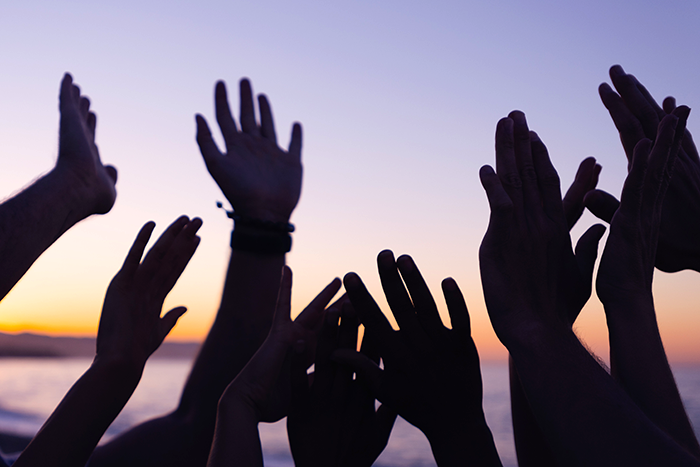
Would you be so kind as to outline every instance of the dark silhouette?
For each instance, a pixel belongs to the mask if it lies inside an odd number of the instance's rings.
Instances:
[[[559,465],[697,465],[697,461],[644,414],[583,347],[571,330],[569,319],[573,306],[580,301],[561,292],[576,289],[572,265],[575,261],[560,192],[558,175],[551,163],[545,146],[534,132],[528,132],[523,113],[514,113],[498,122],[496,134],[497,173],[488,165],[481,169],[480,176],[492,209],[489,226],[480,249],[481,276],[487,307],[496,334],[511,354],[530,407]],[[664,168],[667,161],[657,162],[669,153],[669,138],[659,138],[652,152],[652,166]]]
[[[422,431],[429,441],[436,461],[440,466],[459,465],[501,465],[491,434],[485,420],[482,405],[482,387],[478,353],[471,337],[469,314],[461,293],[453,279],[443,280],[443,290],[448,307],[453,328],[449,329],[444,326],[429,290],[411,257],[404,255],[395,261],[392,252],[387,250],[380,253],[377,259],[380,277],[387,300],[401,330],[394,330],[358,276],[353,273],[346,275],[344,281],[347,293],[362,322],[375,340],[384,365],[383,371],[370,357],[348,349],[337,350],[334,355],[335,360],[348,364],[369,384],[377,399]]]

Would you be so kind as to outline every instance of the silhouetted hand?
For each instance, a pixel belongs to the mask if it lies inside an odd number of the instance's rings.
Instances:
[[[494,329],[502,340],[512,332],[521,332],[532,322],[545,321],[572,324],[590,294],[590,281],[597,251],[597,244],[605,229],[598,225],[591,227],[582,237],[577,247],[581,254],[574,256],[562,203],[558,175],[551,163],[545,146],[534,132],[529,133],[523,112],[515,111],[498,123],[496,134],[496,160],[498,175],[488,166],[481,167],[480,176],[491,206],[491,220],[480,249],[481,273],[485,296]],[[536,315],[528,314],[537,309]]]
[[[105,299],[99,326],[97,341],[97,358],[119,359],[144,364],[149,356],[158,348],[177,321],[187,310],[183,307],[176,307],[161,317],[161,313],[164,300],[181,275],[196,249],[200,240],[196,233],[203,223],[198,217],[191,221],[183,215],[167,228],[141,262],[142,255],[155,225],[152,221],[143,226],[129,252],[122,267],[110,284]]]
[[[115,184],[117,179],[117,170],[110,165],[104,166],[101,162],[98,149],[95,143],[96,115],[90,109],[90,102],[87,97],[81,96],[79,87],[73,84],[72,76],[66,73],[61,84],[59,101],[60,119],[58,159],[54,170],[71,186],[72,199],[66,201],[73,204],[81,219],[93,214],[104,214],[112,208],[116,198]]]
[[[486,424],[482,407],[482,388],[478,352],[471,338],[469,318],[465,302],[455,282],[449,278],[442,282],[453,328],[449,329],[443,325],[435,303],[426,284],[412,259],[404,254],[396,262],[391,251],[382,251],[377,258],[380,277],[387,300],[401,330],[395,332],[358,276],[353,273],[346,275],[344,282],[347,293],[362,322],[375,340],[384,365],[383,370],[367,356],[347,349],[335,351],[334,358],[349,365],[367,381],[377,398],[423,432],[430,442],[438,465],[450,465],[472,459],[492,465],[501,465],[490,432]]]
[[[306,349],[313,347],[325,307],[340,288],[340,281],[336,278],[321,292],[314,299],[293,322],[290,317],[292,277],[290,268],[285,266],[283,275],[273,324],[268,337],[255,355],[222,395],[222,399],[237,398],[255,409],[259,421],[268,422],[275,422],[287,415],[290,396],[290,366],[291,360],[287,359],[290,349],[304,354]]]
[[[292,399],[287,422],[289,441],[296,466],[339,466],[354,467],[371,466],[386,446],[397,414],[384,404],[375,411],[375,398],[360,374],[354,379],[352,370],[331,360],[331,355],[337,348],[353,351],[357,348],[358,324],[357,317],[350,303],[343,299],[328,309],[318,339],[312,379],[307,376],[307,365],[303,355],[295,354],[292,361]],[[379,357],[369,335],[365,331],[361,352],[378,365]],[[340,309],[342,305],[342,317],[339,327]]]
[[[673,178],[666,194],[658,240],[656,259],[656,267],[663,271],[673,272],[685,269],[700,271],[700,184],[700,159],[690,133],[686,129],[675,165]],[[625,73],[621,66],[615,65],[610,70],[610,75],[617,94],[604,82],[599,88],[599,93],[617,128],[628,160],[628,168],[632,164],[634,149],[639,141],[645,138],[655,140],[660,120],[675,108],[675,98],[666,98],[663,110],[634,76]],[[617,203],[612,196],[604,192],[596,191],[586,197],[586,206],[597,216],[609,223]]]
[[[243,216],[273,222],[287,222],[299,199],[301,189],[302,171],[301,158],[302,132],[300,124],[294,123],[288,152],[278,147],[271,109],[266,97],[259,94],[260,126],[256,121],[251,86],[247,78],[240,81],[241,114],[239,131],[230,111],[225,84],[221,81],[216,84],[215,99],[216,117],[226,145],[226,154],[220,151],[213,140],[207,123],[201,115],[197,115],[197,141],[208,170],[236,212]]]

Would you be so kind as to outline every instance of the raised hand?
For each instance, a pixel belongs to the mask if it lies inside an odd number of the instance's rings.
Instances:
[[[141,257],[155,224],[151,221],[142,228],[130,250],[122,267],[108,288],[99,326],[96,357],[88,370],[73,386],[41,429],[15,463],[18,467],[39,465],[84,466],[104,433],[126,404],[139,382],[147,359],[158,347],[179,318],[185,311],[184,307],[174,308],[161,319],[160,314],[163,302],[196,250],[199,240],[196,233],[201,225],[201,219],[190,220],[183,216],[175,221],[158,240],[141,263]]]
[[[324,309],[340,288],[340,281],[335,279],[310,303],[293,322],[290,317],[292,277],[290,268],[285,267],[280,286],[274,320],[267,339],[245,367],[226,389],[219,403],[214,439],[207,465],[211,467],[232,465],[249,466],[262,466],[262,453],[257,428],[259,422],[275,422],[287,415],[290,397],[290,351],[303,353],[314,347],[316,336],[322,320]]]
[[[96,115],[90,109],[90,100],[81,94],[79,87],[73,83],[72,75],[66,73],[61,84],[59,107],[60,111],[59,147],[58,156],[55,170],[70,183],[73,192],[70,200],[83,218],[93,214],[104,214],[112,208],[116,198],[115,184],[117,179],[117,170],[109,165],[105,166],[101,162],[98,149],[95,143]]]
[[[353,273],[346,275],[344,282],[347,293],[362,322],[375,341],[384,365],[383,371],[372,359],[348,349],[335,351],[334,358],[349,365],[364,378],[378,399],[424,433],[430,442],[438,465],[462,465],[471,462],[487,465],[501,465],[483,413],[481,377],[477,350],[471,338],[469,317],[464,300],[455,282],[449,278],[442,282],[453,328],[449,329],[443,325],[435,303],[426,284],[410,256],[402,256],[396,262],[391,251],[382,251],[377,258],[380,277],[387,300],[401,330],[395,332],[358,276]]]
[[[179,318],[187,310],[183,307],[178,307],[161,316],[162,305],[167,295],[175,284],[193,255],[200,241],[196,234],[203,222],[197,217],[191,221],[183,215],[168,227],[141,262],[142,255],[155,226],[153,222],[146,223],[139,233],[120,270],[112,281],[107,291],[100,321],[97,342],[97,358],[114,358],[145,363],[146,359],[158,348]]]
[[[673,272],[685,269],[700,271],[700,231],[700,159],[690,133],[687,129],[683,136],[674,171],[674,175],[666,194],[659,234],[656,258],[656,267],[663,271]],[[631,167],[635,148],[638,142],[645,138],[655,140],[659,123],[665,115],[672,112],[675,107],[675,99],[667,98],[664,102],[664,108],[660,107],[645,88],[635,77],[627,73],[617,64],[610,69],[610,76],[617,93],[606,83],[600,84],[599,93],[604,105],[608,110],[620,134],[620,138],[628,160],[628,167]],[[586,197],[586,205],[593,213],[602,219],[610,222],[616,201],[612,196],[602,192],[595,192]]]
[[[226,152],[222,153],[214,142],[206,121],[201,115],[197,115],[197,141],[208,170],[238,215],[254,219],[272,222],[287,222],[299,199],[301,188],[302,173],[301,158],[302,135],[301,124],[294,123],[289,147],[286,152],[278,146],[271,108],[265,95],[259,95],[260,125],[256,122],[251,84],[246,78],[240,81],[240,131],[232,117],[228,102],[225,83],[217,82],[215,93],[216,117],[226,145]]]
[[[350,303],[343,298],[328,309],[318,339],[312,379],[307,376],[307,363],[302,354],[295,354],[292,361],[292,397],[287,423],[290,446],[296,466],[335,466],[354,467],[371,466],[386,446],[397,414],[384,404],[375,411],[375,398],[360,374],[354,379],[352,370],[331,360],[332,353],[338,348],[353,351],[357,348],[358,320]],[[360,352],[378,364],[380,359],[370,336],[365,331]]]

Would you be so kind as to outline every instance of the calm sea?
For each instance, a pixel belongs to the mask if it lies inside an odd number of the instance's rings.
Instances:
[[[22,359],[0,359],[0,431],[31,435],[36,432],[73,383],[89,367],[90,359]],[[148,364],[140,385],[123,411],[108,431],[107,436],[113,436],[137,423],[172,410],[176,405],[191,363],[187,360],[152,360]],[[507,364],[486,362],[482,366],[484,389],[484,407],[488,423],[493,433],[504,466],[516,466],[510,418]],[[399,465],[409,467],[435,466],[429,446],[421,432],[399,418],[395,426],[388,446],[375,465],[388,467]],[[260,428],[266,467],[293,467],[287,441],[285,420],[274,424],[262,424]],[[694,426],[700,428],[700,366],[679,366],[674,369],[679,388]]]

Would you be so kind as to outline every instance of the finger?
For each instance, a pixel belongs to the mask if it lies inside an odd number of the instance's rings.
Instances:
[[[357,351],[357,332],[359,323],[355,314],[354,310],[350,304],[346,303],[343,307],[341,317],[340,325],[338,329],[338,348]],[[340,402],[346,401],[353,379],[353,371],[346,366],[342,365],[337,368],[335,376],[333,394],[335,399]]]
[[[172,223],[161,235],[146,255],[143,261],[142,275],[149,280],[151,275],[157,270],[164,257],[167,253],[175,239],[190,220],[185,216],[181,216]]]
[[[503,118],[498,122],[496,132],[496,172],[506,193],[517,209],[523,205],[522,182],[518,170],[515,157],[514,140],[514,123],[512,119],[508,118]]]
[[[240,119],[241,127],[243,132],[252,136],[260,136],[260,130],[256,122],[255,115],[253,97],[250,81],[244,77],[240,82]]]
[[[305,345],[297,343],[292,350],[290,370],[291,370],[291,403],[290,412],[293,412],[295,406],[302,410],[306,410],[305,407],[309,393],[309,381],[307,372],[308,368],[305,355]]]
[[[436,342],[440,342],[444,336],[446,328],[444,327],[435,302],[429,289],[425,281],[415,263],[411,257],[407,255],[402,255],[396,262],[402,277],[405,282],[413,302],[416,314],[423,331],[432,339]]]
[[[392,313],[398,324],[400,329],[413,336],[420,334],[420,325],[411,299],[399,274],[398,268],[393,253],[389,250],[385,250],[380,252],[377,258],[377,262],[380,279],[383,290]],[[355,307],[359,313],[361,311]]]
[[[533,158],[535,169],[537,175],[541,196],[542,207],[546,216],[563,228],[567,227],[562,201],[560,184],[560,180],[557,172],[552,164],[546,147],[535,132],[530,132]]]
[[[298,123],[294,123],[293,125],[291,138],[289,148],[288,150],[289,154],[296,156],[297,158],[301,158],[302,140],[302,126]]]
[[[92,136],[92,139],[94,142],[96,129],[96,124],[97,118],[95,113],[93,112],[89,112],[87,116],[87,125],[90,132]]]
[[[394,349],[400,347],[398,343],[397,337],[389,322],[365,287],[360,278],[354,273],[348,273],[344,278],[344,284],[349,298],[360,319],[365,326],[372,334],[377,336],[377,343],[383,356]]]
[[[644,129],[639,120],[625,104],[621,97],[616,93],[612,89],[608,84],[604,83],[599,86],[599,94],[604,105],[607,109],[619,133],[622,145],[628,160],[628,170],[632,160],[634,148],[639,140],[645,137]]]
[[[373,334],[368,328],[364,328],[361,345],[360,352],[365,355],[377,364],[379,364],[380,360],[380,356],[379,347],[376,341],[376,336],[373,336]]]
[[[340,364],[347,365],[360,375],[365,383],[369,386],[371,391],[375,394],[378,399],[382,396],[381,391],[381,381],[383,372],[377,365],[364,355],[353,350],[345,349],[339,349],[332,353],[332,360]]]
[[[637,81],[633,76],[625,73],[621,66],[616,65],[610,68],[610,77],[616,89],[626,106],[639,121],[644,132],[645,137],[652,139],[656,138],[656,133],[659,122],[659,115],[656,110],[646,98],[641,91]]]
[[[584,198],[584,204],[590,212],[600,219],[610,223],[615,213],[619,207],[619,201],[612,195],[602,190],[597,189],[588,193]]]
[[[113,183],[116,183],[118,178],[118,173],[115,167],[114,167],[110,165],[106,165],[108,166],[104,166],[109,178],[111,179]]]
[[[590,227],[580,238],[575,247],[575,256],[579,270],[582,276],[587,282],[587,284],[591,284],[595,263],[597,258],[599,242],[606,230],[602,224],[597,224]]]
[[[260,131],[262,137],[268,139],[274,143],[277,144],[276,134],[274,125],[274,121],[270,105],[268,100],[264,94],[260,94],[258,97],[259,109],[260,109],[261,125]]]
[[[181,316],[183,316],[186,312],[188,308],[181,306],[173,309],[169,311],[161,318],[160,323],[160,337],[161,343],[174,327]]]
[[[158,285],[158,290],[164,298],[172,289],[184,271],[186,267],[196,251],[201,239],[195,235],[202,225],[202,219],[195,218],[185,226],[173,243],[168,254],[164,259],[162,263],[163,279]]]
[[[87,120],[87,118],[89,113],[90,105],[90,100],[86,97],[81,97],[80,100],[80,111],[83,118]]]
[[[585,194],[594,189],[597,184],[601,166],[597,164],[595,158],[589,157],[581,162],[573,182],[564,197],[562,203],[569,230],[574,226],[583,213],[584,207],[583,201]]]
[[[660,207],[660,200],[657,199],[657,195],[662,195],[661,190],[672,147],[675,147],[674,159],[680,146],[680,142],[683,132],[675,132],[679,123],[679,118],[672,114],[666,116],[659,125],[657,137],[649,154],[648,164],[645,176],[644,186],[644,190],[655,196],[644,196],[642,209],[654,209],[658,202]],[[679,114],[683,112],[675,111]]]
[[[64,107],[69,105],[72,101],[72,97],[73,79],[70,73],[65,73],[62,80],[60,88],[59,97],[59,105],[62,112]]]
[[[489,227],[500,229],[506,228],[513,215],[514,209],[514,205],[502,184],[500,179],[490,166],[482,166],[479,173],[481,184],[486,192],[491,212]]]
[[[210,130],[206,121],[200,114],[195,115],[197,129],[196,138],[200,151],[207,166],[208,166],[217,158],[222,157],[222,154],[213,139]]]
[[[655,112],[658,120],[661,120],[666,114],[663,109],[663,108],[659,106],[655,99],[653,98],[644,85],[643,85],[632,75],[630,75],[636,84],[639,91],[646,100],[649,105]]]
[[[120,271],[122,273],[129,277],[133,275],[138,267],[145,248],[156,225],[153,221],[149,221],[141,228],[127,255]]]
[[[225,83],[222,81],[218,81],[215,86],[215,109],[216,119],[224,139],[227,150],[227,154],[231,152],[231,148],[236,144],[238,136],[238,130],[232,115],[227,95],[227,91]]]
[[[676,107],[676,99],[672,96],[668,96],[663,100],[662,105],[663,110],[667,113],[671,114]]]
[[[273,320],[273,326],[275,327],[282,326],[291,321],[290,313],[291,307],[292,270],[285,265],[282,272],[282,276],[279,287],[275,313]]]
[[[451,278],[447,278],[442,281],[442,288],[450,317],[452,329],[470,336],[471,335],[470,318],[465,300],[455,280]]]
[[[315,328],[321,318],[326,307],[339,290],[341,285],[340,279],[334,278],[305,308],[296,318],[294,322],[298,322],[305,328],[310,330]]]
[[[330,361],[331,355],[338,347],[338,322],[340,315],[340,310],[335,309],[331,310],[329,309],[326,313],[323,320],[323,324],[317,340],[315,364],[314,367],[314,378],[312,390],[312,397],[317,400],[325,400],[332,393],[336,365]]]
[[[640,141],[635,148],[631,169],[624,183],[619,208],[620,212],[625,211],[636,218],[641,207],[642,195],[644,184],[644,180],[648,162],[648,159],[652,144],[650,140],[645,138]]]
[[[513,133],[514,153],[517,167],[522,184],[523,202],[527,209],[536,209],[541,205],[541,201],[537,183],[537,179],[532,157],[530,136],[525,114],[520,111],[512,111],[508,116],[513,122]]]

